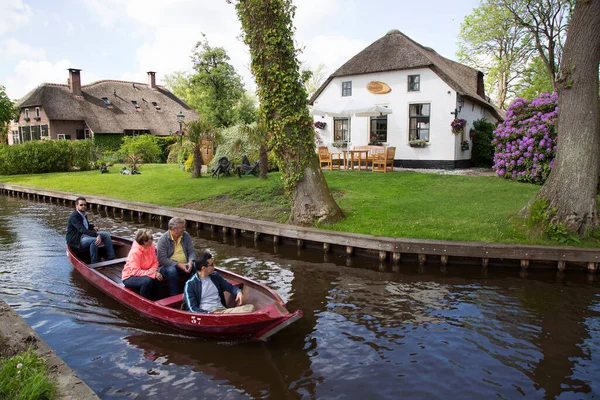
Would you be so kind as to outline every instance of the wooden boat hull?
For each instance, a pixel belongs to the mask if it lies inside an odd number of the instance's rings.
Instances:
[[[85,279],[107,295],[156,323],[190,334],[198,336],[231,339],[244,339],[265,340],[280,330],[302,317],[302,311],[290,312],[286,309],[285,304],[275,292],[261,284],[228,271],[217,269],[220,274],[234,284],[242,286],[245,302],[256,305],[253,313],[235,314],[200,314],[179,310],[182,299],[181,294],[156,301],[151,301],[124,287],[120,280],[105,273],[109,267],[113,267],[113,275],[121,269],[131,245],[131,241],[123,238],[113,237],[117,259],[111,262],[87,264],[82,253],[67,246],[67,256],[73,265]]]

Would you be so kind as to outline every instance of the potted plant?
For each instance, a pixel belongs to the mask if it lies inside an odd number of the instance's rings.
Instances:
[[[452,133],[456,135],[461,134],[463,133],[466,126],[466,120],[461,118],[457,118],[452,121],[451,125]]]
[[[314,123],[314,127],[317,129],[325,129],[326,125],[326,122],[322,121],[315,121]]]
[[[468,140],[465,140],[461,142],[461,150],[464,151],[469,150],[470,146],[470,144]]]
[[[409,146],[412,147],[422,148],[428,146],[429,144],[428,142],[422,139],[414,139],[409,141]]]
[[[344,141],[336,141],[331,144],[333,147],[340,148],[344,148],[348,147],[348,142]]]

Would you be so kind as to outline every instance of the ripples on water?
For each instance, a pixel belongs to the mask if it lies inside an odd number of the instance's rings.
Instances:
[[[274,253],[272,245],[231,238],[225,240],[204,233],[194,239],[197,250],[214,253],[218,265],[266,284],[278,293],[292,310],[303,309],[306,316],[265,343],[234,343],[192,338],[155,325],[102,294],[75,272],[66,257],[64,243],[65,224],[71,209],[57,205],[0,197],[0,296],[12,306],[103,399],[141,398],[270,398],[275,399],[298,398],[473,398],[594,398],[599,396],[600,305],[597,282],[589,282],[583,274],[570,273],[564,281],[551,274],[532,272],[527,279],[519,278],[518,271],[496,272],[491,277],[450,267],[443,273],[436,267],[399,266],[396,270],[369,260],[346,260],[344,256],[332,254],[322,257],[313,250],[299,251],[282,246]],[[93,213],[90,220],[115,234],[129,238],[143,223]],[[156,239],[164,230],[154,225]],[[363,267],[348,268],[349,263]]]

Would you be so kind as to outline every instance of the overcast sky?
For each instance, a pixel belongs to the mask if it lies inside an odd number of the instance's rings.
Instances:
[[[4,85],[11,99],[18,99],[42,82],[65,83],[68,75],[67,68],[82,69],[82,83],[86,84],[101,79],[114,79],[147,83],[146,71],[156,71],[158,83],[163,83],[164,75],[179,71],[192,71],[191,51],[204,32],[211,46],[226,48],[232,63],[243,78],[247,89],[253,91],[255,87],[249,68],[249,51],[239,38],[241,30],[233,5],[220,0],[0,0],[0,85]],[[322,62],[326,67],[328,75],[357,53],[392,29],[398,29],[422,45],[431,47],[445,57],[455,59],[457,37],[461,21],[479,4],[479,0],[294,0],[297,7],[295,39],[303,51],[299,59],[314,70]]]

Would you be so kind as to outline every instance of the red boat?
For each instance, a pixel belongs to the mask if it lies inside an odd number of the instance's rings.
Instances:
[[[216,268],[221,276],[242,289],[245,304],[254,304],[255,312],[240,314],[199,314],[181,310],[182,294],[151,301],[124,286],[121,281],[121,273],[132,244],[131,240],[112,236],[116,259],[93,264],[89,264],[89,250],[76,250],[67,245],[67,255],[72,264],[89,282],[108,295],[126,306],[155,322],[186,333],[198,336],[232,339],[244,339],[265,340],[285,327],[302,317],[302,310],[291,313],[286,309],[285,304],[277,294],[266,286],[231,272]],[[226,302],[230,305],[235,300],[225,291]],[[183,280],[180,287],[183,294]]]

